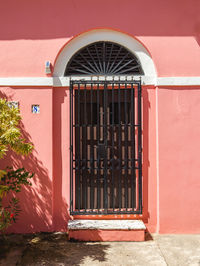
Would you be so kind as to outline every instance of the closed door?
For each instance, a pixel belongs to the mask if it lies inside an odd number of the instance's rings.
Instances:
[[[141,213],[142,201],[142,188],[141,179],[142,178],[141,165],[141,94],[139,82],[119,82],[113,81],[93,82],[73,81],[71,84],[71,183],[71,213],[82,214],[102,214],[125,213]]]

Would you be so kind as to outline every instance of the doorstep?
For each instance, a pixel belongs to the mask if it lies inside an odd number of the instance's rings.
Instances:
[[[138,220],[70,220],[68,223],[69,238],[81,241],[145,241],[145,233],[146,227],[143,222],[144,221]]]

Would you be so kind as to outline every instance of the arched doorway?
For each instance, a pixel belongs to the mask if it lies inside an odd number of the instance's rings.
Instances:
[[[71,214],[109,214],[142,213],[142,173],[141,130],[141,82],[133,79],[121,81],[119,75],[142,75],[143,73],[139,60],[129,51],[124,47],[118,44],[111,42],[100,41],[88,45],[79,50],[71,59],[67,65],[65,72],[66,76],[83,76],[118,75],[118,80],[111,79],[102,81],[98,80],[83,81],[74,79],[70,84],[70,98],[71,106],[70,110],[71,152]]]
[[[147,49],[136,39],[126,34],[108,29],[100,29],[86,32],[75,37],[71,40],[63,47],[58,56],[54,68],[54,77],[62,78],[68,82],[71,78],[70,86],[71,104],[70,125],[71,123],[71,169],[70,206],[71,214],[81,214],[138,213],[142,213],[142,186],[138,181],[140,178],[139,169],[141,169],[141,156],[138,156],[141,151],[141,83],[138,77],[152,79],[156,77],[156,73],[153,62]],[[119,180],[114,178],[119,176],[123,176],[120,189]],[[127,176],[135,176],[135,180],[130,178],[124,178]],[[111,142],[114,134],[114,144]],[[122,136],[119,129],[121,125]],[[103,132],[97,130],[98,126]],[[118,194],[121,188],[121,195]],[[104,115],[106,110],[107,116]],[[121,149],[117,147],[121,145]],[[79,180],[76,176],[80,176]]]

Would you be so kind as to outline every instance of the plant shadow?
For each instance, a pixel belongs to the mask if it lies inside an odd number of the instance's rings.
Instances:
[[[22,191],[16,195],[20,201],[20,207],[21,211],[18,218],[16,223],[9,227],[6,233],[28,233],[45,231],[49,232],[55,230],[53,215],[53,203],[54,199],[53,190],[53,178],[50,178],[51,175],[48,170],[43,163],[39,158],[36,147],[33,152],[27,156],[21,156],[10,150],[8,151],[6,155],[1,161],[1,169],[5,169],[7,166],[11,166],[15,169],[24,167],[27,172],[34,173],[34,176],[31,180],[32,186],[23,186]],[[67,214],[67,205],[64,199],[62,198],[59,203],[59,218],[61,222],[62,220],[61,230],[66,230],[68,217]],[[30,135],[26,130],[23,122],[20,122],[19,128],[20,128],[23,137],[27,142],[32,142],[32,139]],[[0,92],[0,97],[10,100],[10,97],[7,97],[5,93]],[[63,224],[65,224],[65,228],[64,229]],[[10,196],[12,196],[10,192]]]
[[[80,265],[84,262],[87,261],[94,263],[102,262],[106,262],[107,258],[106,257],[107,251],[110,246],[108,243],[92,242],[74,242],[68,241],[66,233],[40,233],[36,234],[16,235],[9,235],[6,241],[1,239],[0,247],[2,247],[4,252],[0,252],[0,266],[2,262],[7,263],[15,255],[15,261],[16,265]],[[17,257],[15,253],[12,253],[18,251]]]
[[[36,243],[30,242],[26,249],[24,253],[21,261],[19,265],[41,265],[42,262],[45,262],[45,265],[54,265],[60,263],[66,265],[81,265],[82,261],[88,260],[94,262],[106,262],[106,251],[109,247],[109,244],[104,243],[90,242],[72,242],[66,240],[66,235],[60,235],[46,234],[46,237],[43,236],[41,240]]]

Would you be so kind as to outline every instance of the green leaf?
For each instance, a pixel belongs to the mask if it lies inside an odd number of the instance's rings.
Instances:
[[[0,179],[1,181],[2,177],[6,175],[8,173],[4,170],[0,170]]]

